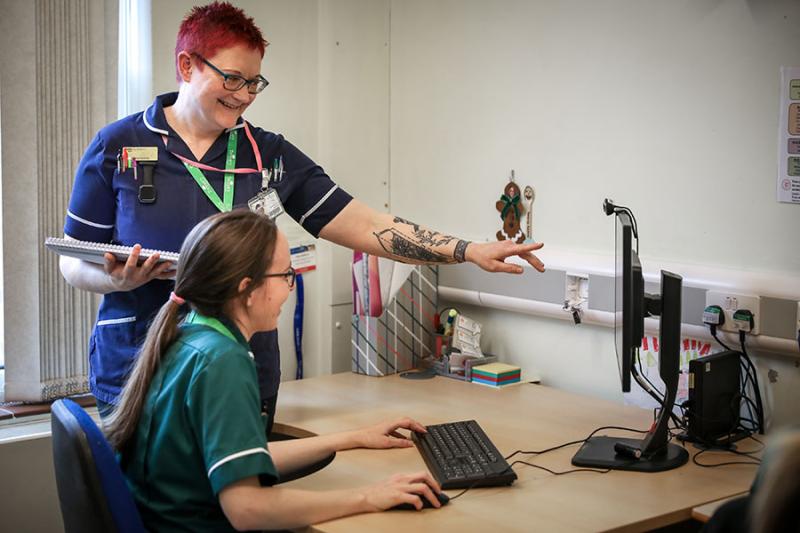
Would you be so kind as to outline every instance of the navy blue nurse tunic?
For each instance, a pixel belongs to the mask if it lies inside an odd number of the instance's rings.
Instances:
[[[138,243],[147,248],[177,252],[186,236],[196,223],[218,211],[173,152],[191,160],[196,159],[185,143],[167,123],[163,109],[176,102],[177,92],[157,96],[147,111],[126,117],[101,129],[89,145],[77,169],[64,227],[64,234],[79,240],[131,246]],[[102,402],[115,403],[153,316],[167,299],[174,284],[171,280],[154,280],[134,290],[106,294],[101,303],[89,346],[91,392]],[[264,167],[270,168],[276,159],[282,158],[285,173],[279,182],[273,182],[287,213],[314,236],[348,204],[352,197],[336,185],[318,165],[280,135],[249,126],[256,141]],[[262,400],[275,397],[280,383],[280,361],[277,334],[276,330],[254,335],[250,343],[255,357]],[[158,147],[158,160],[153,174],[157,198],[153,204],[141,203],[137,197],[141,176],[135,179],[132,168],[120,173],[117,167],[117,157],[123,147]],[[261,190],[261,174],[235,174],[234,207],[247,207],[247,201]],[[240,119],[238,125],[237,168],[257,168],[255,156]],[[223,132],[199,162],[222,170],[224,166],[229,132]],[[221,199],[224,176],[222,172],[203,171]]]

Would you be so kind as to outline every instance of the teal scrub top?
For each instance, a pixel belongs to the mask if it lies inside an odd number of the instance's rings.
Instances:
[[[179,336],[166,352],[150,386],[135,435],[121,457],[121,465],[147,529],[153,531],[234,531],[224,514],[218,499],[219,492],[230,483],[257,475],[263,486],[274,483],[278,476],[268,449],[265,430],[266,418],[261,412],[256,368],[247,342],[235,325],[223,319],[221,328],[206,324],[188,323],[195,315],[191,314],[180,328]]]

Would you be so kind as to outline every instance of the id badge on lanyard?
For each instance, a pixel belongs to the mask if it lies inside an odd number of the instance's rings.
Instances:
[[[266,169],[262,169],[262,187],[261,191],[248,200],[248,206],[252,212],[264,215],[273,220],[285,212],[279,196],[276,190],[269,186],[270,180],[270,172]]]
[[[258,169],[235,169],[237,141],[237,130],[232,130],[229,134],[224,181],[224,196],[221,200],[200,169],[216,171],[222,170],[192,161],[176,153],[171,152],[181,160],[202,191],[220,212],[230,211],[233,207],[234,187],[234,174],[261,172],[262,181],[261,191],[247,201],[251,211],[267,216],[273,220],[285,212],[276,190],[269,186],[273,177],[279,182],[284,173],[282,157],[274,163],[274,169],[270,171],[262,166],[260,152],[245,120],[244,128],[253,150]],[[167,138],[163,136],[164,143],[167,144]]]

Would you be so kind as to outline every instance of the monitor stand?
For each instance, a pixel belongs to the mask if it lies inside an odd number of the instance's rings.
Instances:
[[[668,425],[675,400],[678,385],[681,315],[681,299],[682,277],[662,270],[661,275],[662,296],[645,295],[645,306],[649,315],[661,315],[659,334],[661,348],[659,356],[659,373],[665,385],[664,396],[658,416],[643,439],[628,439],[604,436],[589,438],[582,446],[572,459],[572,464],[578,466],[648,472],[657,472],[680,467],[688,461],[689,455],[688,451],[682,447],[669,442],[671,438]],[[638,373],[633,373],[638,382],[641,378]],[[636,458],[634,451],[641,457]],[[617,443],[622,446],[617,450]]]
[[[572,464],[576,466],[647,472],[658,472],[673,469],[681,466],[687,462],[689,455],[687,450],[675,444],[669,443],[659,452],[647,457],[643,456],[638,459],[617,453],[614,446],[618,443],[625,444],[634,449],[640,449],[643,443],[641,439],[633,439],[603,436],[593,437],[585,442],[572,459]]]

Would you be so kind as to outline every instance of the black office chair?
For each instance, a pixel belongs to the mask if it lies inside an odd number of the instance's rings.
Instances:
[[[132,496],[110,446],[102,433],[91,418],[81,407],[71,400],[58,400],[52,406],[52,438],[55,473],[62,516],[66,533],[145,533],[144,527]]]

